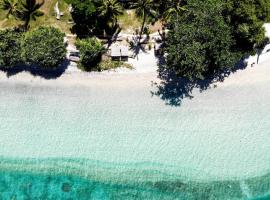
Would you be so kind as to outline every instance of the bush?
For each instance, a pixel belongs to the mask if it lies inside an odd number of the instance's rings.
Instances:
[[[51,27],[40,27],[32,31],[26,33],[24,38],[22,42],[22,56],[26,64],[33,65],[37,65],[49,69],[55,69],[58,65],[62,63],[65,58],[66,54],[66,47],[64,42],[64,38],[65,34],[58,29]]]
[[[128,69],[133,69],[133,66],[131,64],[120,61],[113,61],[109,60],[105,60],[103,61],[99,64],[98,65],[98,70],[101,71],[113,69],[116,69],[120,67],[124,67]]]
[[[98,70],[98,67],[97,67],[101,60],[102,54],[104,52],[104,48],[101,42],[94,38],[88,38],[86,39],[78,40],[76,41],[76,45],[78,49],[80,52],[80,62],[79,66],[84,70],[87,71]]]
[[[21,44],[20,46],[22,35],[23,35],[22,32],[12,29],[8,29],[6,30],[0,30],[0,66],[7,69],[12,67],[20,63],[21,63],[22,59],[21,58]]]

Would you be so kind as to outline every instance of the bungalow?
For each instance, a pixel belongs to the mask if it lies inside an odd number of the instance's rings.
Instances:
[[[112,46],[111,49],[111,59],[113,60],[128,61],[129,51],[129,47],[121,45],[122,46]]]

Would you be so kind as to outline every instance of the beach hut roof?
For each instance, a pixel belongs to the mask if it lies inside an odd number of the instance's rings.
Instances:
[[[114,46],[112,47],[111,48],[111,56],[114,57],[126,57],[128,56],[128,52],[129,48],[126,46]]]

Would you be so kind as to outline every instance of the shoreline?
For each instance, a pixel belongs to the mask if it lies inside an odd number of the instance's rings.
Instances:
[[[259,175],[254,173],[246,176],[236,177],[225,177],[221,175],[219,176],[194,169],[186,168],[181,168],[180,166],[176,166],[159,163],[146,162],[124,163],[108,162],[106,161],[92,160],[84,158],[72,157],[70,158],[66,157],[60,158],[56,157],[40,158],[9,157],[8,157],[0,156],[1,160],[0,165],[0,171],[7,171],[32,172],[48,174],[52,173],[54,174],[63,173],[77,175],[83,178],[96,178],[96,181],[106,181],[108,176],[112,182],[134,182],[138,181],[147,182],[171,181],[169,182],[179,181],[197,183],[221,182],[232,181],[236,182],[241,181],[253,181],[262,178],[262,179],[267,178],[270,180],[270,170],[267,170],[263,173]],[[135,175],[137,179],[134,179],[133,175]]]

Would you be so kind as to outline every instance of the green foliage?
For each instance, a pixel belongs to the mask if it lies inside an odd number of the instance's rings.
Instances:
[[[101,5],[98,9],[99,13],[99,16],[105,19],[107,20],[105,21],[112,22],[114,26],[116,22],[117,24],[117,18],[118,16],[123,14],[123,8],[121,4],[116,0],[103,0]]]
[[[74,27],[79,29],[81,29],[80,28],[86,31],[91,31],[91,29],[93,29],[96,24],[97,16],[95,13],[96,13],[96,6],[93,2],[92,0],[65,0],[67,3],[72,5],[73,9],[72,16],[75,23],[77,27]]]
[[[24,28],[26,31],[29,27],[29,24],[31,20],[33,20],[35,21],[36,19],[44,14],[43,12],[39,10],[43,5],[44,3],[44,1],[40,2],[37,2],[37,0],[20,0],[20,3],[18,8],[15,14],[17,18],[24,22]]]
[[[44,1],[40,2],[37,2],[37,0],[0,0],[0,10],[1,10],[7,11],[7,19],[11,15],[15,17],[15,19],[18,19],[24,22],[23,28],[25,29],[23,30],[28,30],[30,22],[33,20],[35,21],[37,18],[43,15],[43,12],[39,10],[43,5],[44,3]]]
[[[6,30],[0,30],[0,66],[4,68],[10,68],[16,65],[17,64],[21,63],[21,47],[20,42],[21,44],[22,33],[12,29],[8,29]]]
[[[270,1],[268,0],[255,0],[254,2],[256,9],[256,15],[259,20],[265,21],[269,21],[270,19]]]
[[[93,30],[97,24],[96,6],[95,5],[92,1],[93,0],[64,0],[68,3],[72,5],[73,11],[71,14],[74,22],[75,24],[72,29],[72,31],[76,33],[79,37],[84,37],[85,35],[89,35]]]
[[[72,17],[75,23],[72,29],[72,31],[76,33],[80,38],[85,38],[89,36],[94,35],[103,36],[105,31],[108,35],[112,35],[118,27],[117,21],[117,17],[123,13],[123,9],[121,4],[116,0],[64,0],[68,3],[71,4],[73,8]]]
[[[26,33],[24,38],[22,42],[22,56],[24,60],[27,64],[33,65],[37,65],[44,68],[51,69],[55,68],[62,63],[66,55],[66,47],[64,43],[64,33],[57,29],[52,27],[40,27],[32,31]]]
[[[137,0],[139,1],[135,1],[132,5],[132,8],[134,8],[137,16],[142,18],[142,24],[140,32],[139,41],[141,38],[145,27],[145,23],[148,21],[152,21],[153,22],[156,20],[157,16],[156,10],[157,6],[157,4],[153,1],[155,0]]]
[[[157,4],[153,1],[155,0],[137,0],[139,1],[135,1],[132,5],[132,8],[136,9],[136,14],[140,17],[144,18],[144,17],[148,18],[147,17],[151,19],[151,18],[155,18],[157,13],[156,12]]]
[[[88,39],[84,39],[78,40],[76,41],[76,45],[80,52],[80,66],[83,70],[88,71],[96,70],[97,69],[97,65],[99,64],[101,60],[102,54],[104,52],[104,48],[101,42],[94,38],[86,38]]]
[[[116,69],[120,67],[124,67],[130,69],[134,68],[132,67],[133,66],[129,64],[122,61],[115,61],[109,60],[105,60],[98,64],[98,71],[110,70],[111,69]]]
[[[10,15],[14,15],[16,11],[18,3],[17,0],[1,0],[0,3],[0,10],[8,11],[7,12],[6,18],[7,17],[8,19]]]
[[[87,17],[91,17],[92,15],[96,10],[94,2],[91,0],[65,0],[66,2],[67,3],[72,5],[74,10],[73,13],[80,15],[83,15]]]
[[[208,0],[203,2],[196,0],[186,1],[185,10],[181,15],[174,15],[172,29],[169,34],[167,53],[168,51],[167,63],[167,67],[175,70],[181,76],[191,79],[203,79],[206,75],[213,74],[220,71],[231,69],[234,65],[243,55],[253,53],[267,42],[265,38],[265,31],[262,25],[270,18],[270,4],[269,0],[244,0],[240,1],[236,0],[227,0],[223,1],[217,0]]]
[[[237,50],[242,52],[244,54],[248,52],[250,53],[254,53],[254,48],[257,44],[262,42],[265,38],[265,31],[263,25],[268,18],[269,20],[270,14],[270,4],[269,0],[256,0],[252,1],[248,0],[243,0],[239,1],[235,0],[226,0],[224,11],[224,15],[227,23],[232,27],[233,33],[232,31],[233,36],[236,40],[236,46]]]
[[[208,0],[204,1],[190,0],[187,5],[188,11],[184,13],[181,17],[174,19],[174,28],[169,33],[167,50],[168,54],[167,59],[167,66],[172,69],[175,70],[178,75],[185,77],[191,80],[198,79],[203,79],[206,75],[215,73],[221,70],[224,70],[233,67],[235,62],[237,61],[237,54],[232,50],[235,43],[231,34],[231,28],[226,24],[222,14],[223,8],[222,2],[218,0]]]
[[[182,11],[186,11],[185,7],[184,7],[186,4],[186,2],[182,0],[183,1],[175,0],[157,0],[158,8],[159,18],[164,22],[169,23],[176,15],[180,15],[184,12]]]

